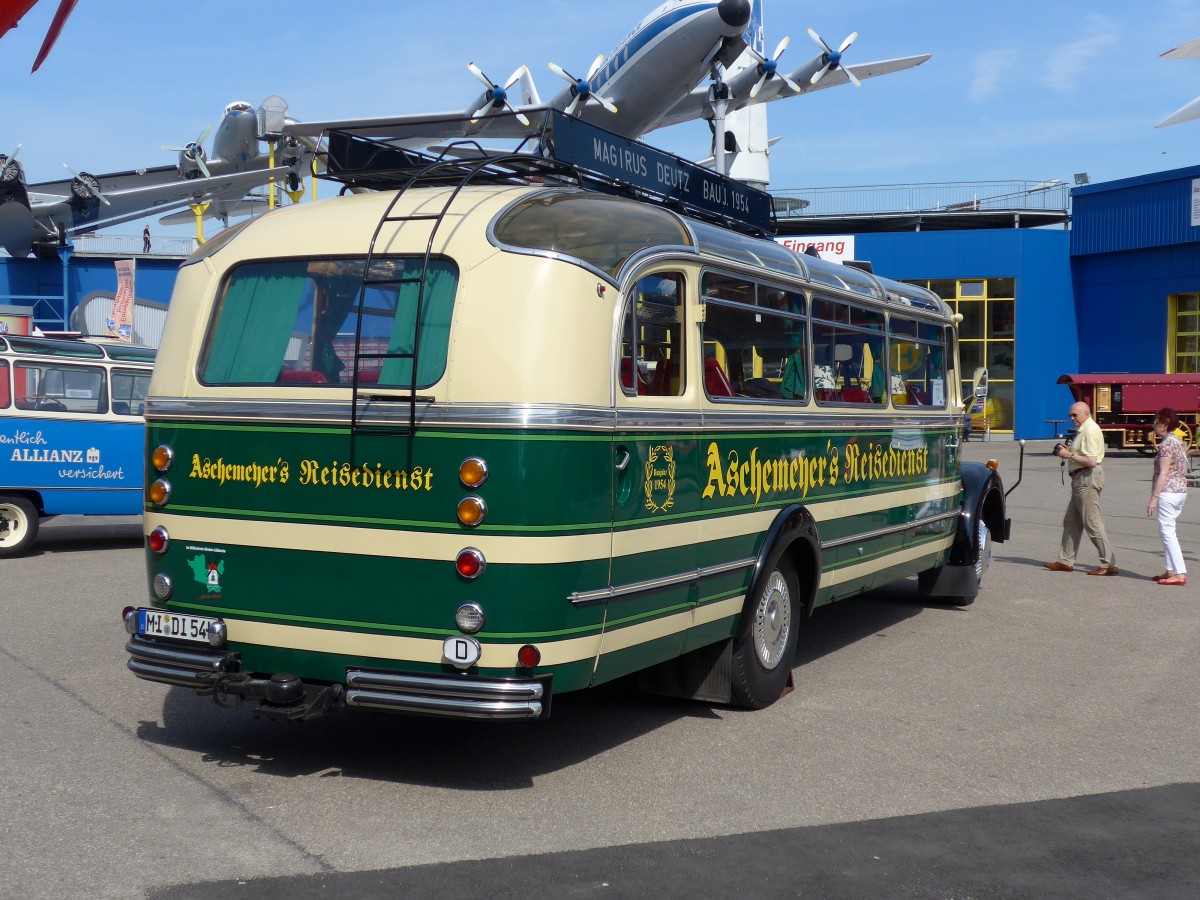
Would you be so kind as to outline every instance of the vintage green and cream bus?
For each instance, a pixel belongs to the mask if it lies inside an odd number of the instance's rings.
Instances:
[[[960,461],[962,406],[953,316],[941,299],[926,290],[811,257],[653,203],[590,189],[566,177],[534,176],[450,185],[417,181],[403,191],[369,192],[283,209],[223,233],[198,251],[179,272],[147,405],[146,598],[124,612],[130,669],[143,679],[188,687],[270,718],[309,718],[331,710],[383,710],[466,718],[537,719],[549,716],[552,697],[640,671],[651,689],[756,709],[787,692],[804,619],[817,607],[914,575],[924,593],[958,605],[972,602],[994,541],[1008,535],[1002,486],[994,470]]]

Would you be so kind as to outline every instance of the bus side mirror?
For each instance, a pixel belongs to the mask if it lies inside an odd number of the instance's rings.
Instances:
[[[979,367],[975,370],[973,378],[973,396],[978,399],[986,399],[988,392],[988,373],[986,368]]]

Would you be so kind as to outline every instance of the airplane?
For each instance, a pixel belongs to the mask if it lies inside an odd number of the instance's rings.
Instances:
[[[530,114],[555,109],[628,138],[638,138],[655,129],[697,118],[715,120],[745,107],[917,66],[929,59],[929,54],[851,66],[844,65],[843,56],[856,34],[841,43],[836,51],[810,31],[822,51],[791,73],[780,68],[779,59],[789,42],[783,41],[770,58],[751,48],[746,33],[753,20],[761,21],[761,0],[668,0],[651,12],[609,57],[598,56],[581,78],[552,62],[548,67],[569,84],[547,102],[542,102],[521,68],[505,83],[494,82],[471,62],[467,69],[488,88],[466,108],[467,122],[461,112],[308,122],[284,127],[285,135],[312,138],[334,129],[395,142],[414,148],[447,139],[469,137],[522,138],[533,136],[538,129]],[[520,82],[524,102],[515,106],[508,93]],[[738,68],[738,61],[748,52],[754,62]],[[713,76],[718,87],[696,87]],[[730,80],[722,80],[725,70],[734,73]]]
[[[30,72],[36,72],[47,57],[51,49],[58,38],[69,16],[76,5],[77,0],[60,0],[60,4],[54,15],[49,29]],[[35,4],[38,0],[0,0],[0,37],[17,26],[18,22]]]
[[[287,178],[288,167],[217,175],[207,178],[188,179],[108,191],[102,189],[100,179],[86,172],[74,172],[69,195],[40,192],[41,185],[27,186],[21,164],[16,158],[20,145],[12,154],[0,154],[0,246],[12,257],[26,257],[36,244],[64,244],[68,233],[82,233],[140,218],[150,213],[172,210],[200,203],[215,196],[241,195],[270,178]]]
[[[1200,118],[1200,96],[1160,122],[1156,127],[1165,127]],[[1161,54],[1163,58],[1174,59],[1200,59],[1200,37],[1185,44]]]
[[[301,189],[303,176],[309,172],[318,144],[276,136],[286,122],[287,103],[275,95],[263,101],[261,123],[271,130],[266,153],[259,141],[260,111],[247,102],[235,101],[226,106],[212,144],[213,155],[206,154],[202,143],[212,129],[207,127],[198,139],[182,147],[167,147],[178,152],[177,164],[96,175],[70,170],[72,178],[27,185],[16,151],[7,157],[0,153],[0,244],[13,256],[26,256],[34,244],[63,239],[59,231],[78,232],[118,224],[131,218],[108,207],[153,214],[192,205],[190,198],[206,198],[203,218],[219,218],[227,225],[230,217],[266,211],[243,201],[248,190],[274,179],[293,193]],[[254,177],[229,181],[229,176],[248,173]],[[194,213],[184,210],[179,220],[191,221]]]

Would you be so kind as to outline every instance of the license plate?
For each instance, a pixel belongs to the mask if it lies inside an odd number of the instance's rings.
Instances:
[[[218,618],[189,615],[149,609],[139,609],[138,614],[137,634],[144,636],[166,638],[201,643],[208,643],[208,634],[210,626],[219,622]]]

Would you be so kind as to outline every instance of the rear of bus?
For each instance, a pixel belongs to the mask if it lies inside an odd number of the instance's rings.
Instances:
[[[488,239],[488,223],[527,188],[466,189],[439,227],[426,264],[431,224],[417,219],[384,226],[367,267],[368,249],[391,194],[367,194],[281,210],[207,243],[179,272],[147,409],[147,595],[125,612],[130,670],[144,679],[196,689],[269,718],[298,719],[344,708],[488,718],[537,719],[549,714],[551,694],[588,685],[600,644],[604,607],[573,607],[562,598],[609,583],[612,435],[593,410],[611,406],[610,355],[615,290],[605,299],[594,274],[556,259],[499,251]],[[403,209],[414,216],[444,206],[445,192],[427,189],[405,193]]]

